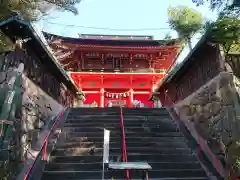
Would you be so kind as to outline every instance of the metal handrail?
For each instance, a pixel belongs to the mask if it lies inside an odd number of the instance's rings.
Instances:
[[[30,167],[28,169],[24,176],[24,180],[28,180],[30,174],[41,154],[43,151],[43,155],[42,160],[46,161],[47,159],[47,148],[49,137],[51,134],[56,125],[59,120],[60,119],[61,119],[63,115],[63,111],[61,111],[55,119],[48,133],[45,138],[41,147],[38,154],[37,155],[34,161]]]
[[[124,126],[123,113],[122,107],[120,105],[120,124],[122,132],[122,158],[123,156],[122,160],[123,162],[127,162],[127,156],[126,141],[125,130]],[[126,179],[129,180],[130,180],[129,171],[130,170],[126,169]]]

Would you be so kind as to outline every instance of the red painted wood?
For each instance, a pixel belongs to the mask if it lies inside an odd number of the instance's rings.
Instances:
[[[98,91],[103,88],[110,92],[125,92],[131,89],[135,92],[147,91],[152,92],[152,87],[161,81],[161,80],[166,74],[154,73],[154,68],[160,70],[164,69],[167,71],[171,65],[177,53],[178,46],[157,46],[153,47],[149,46],[140,47],[112,46],[100,46],[96,44],[89,45],[77,44],[62,44],[72,50],[73,47],[78,49],[75,56],[74,60],[79,62],[78,71],[85,70],[104,70],[104,72],[80,72],[70,72],[72,78],[77,86],[78,86],[84,91]],[[151,104],[148,99],[151,93],[147,94],[136,94],[133,99],[139,100],[145,104],[151,106]],[[92,103],[95,97],[98,104],[101,94],[86,94],[86,99],[85,104]],[[115,64],[122,71],[126,73],[120,73],[111,72],[114,68]],[[111,56],[115,56],[122,57],[119,59],[106,59]],[[105,107],[110,99],[105,97],[104,102]],[[130,106],[130,101],[127,97],[127,105]],[[71,68],[76,71],[77,71],[75,65]],[[116,63],[119,63],[119,67]]]

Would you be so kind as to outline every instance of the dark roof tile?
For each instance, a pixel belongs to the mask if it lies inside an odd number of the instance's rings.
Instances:
[[[48,39],[60,39],[67,43],[77,44],[90,45],[97,45],[116,46],[137,46],[135,47],[144,46],[169,46],[176,45],[176,44],[178,41],[178,39],[166,40],[124,40],[118,39],[114,40],[106,39],[89,39],[77,38],[65,37],[57,35],[51,34],[52,33],[43,32],[43,33],[47,40]]]

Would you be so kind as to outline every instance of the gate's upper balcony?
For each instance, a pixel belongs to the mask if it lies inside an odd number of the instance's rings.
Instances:
[[[166,72],[178,53],[179,47],[179,42],[177,39],[167,40],[153,40],[151,36],[117,36],[95,35],[81,35],[77,38],[64,37],[51,34],[45,32],[45,37],[47,38],[50,45],[61,64],[64,66],[65,70],[72,72],[109,72],[152,73],[162,73]]]

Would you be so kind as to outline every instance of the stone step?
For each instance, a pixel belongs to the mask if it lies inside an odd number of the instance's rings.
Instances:
[[[209,178],[205,177],[192,177],[176,178],[171,178],[167,177],[169,178],[163,177],[164,178],[158,177],[160,178],[149,178],[149,180],[209,180]],[[89,179],[83,178],[79,178],[81,179],[73,179],[76,180],[100,180],[99,178],[97,179],[92,179],[94,178]],[[125,178],[116,178],[113,180],[125,180]],[[142,180],[142,178],[132,178],[134,179],[130,179],[133,180]],[[106,180],[111,180],[113,179],[103,178]],[[47,179],[45,180],[49,180],[48,178],[44,176],[45,179],[43,180]]]
[[[110,115],[106,114],[97,114],[83,115],[75,114],[73,115],[68,115],[68,119],[72,120],[70,119],[72,119],[84,121],[99,120],[106,120],[106,121],[114,119],[118,121],[120,121],[120,114],[114,114]]]
[[[69,130],[71,131],[64,131],[63,134],[68,137],[80,137],[78,138],[83,137],[102,137],[102,138],[104,137],[104,133],[103,131],[97,132],[82,132],[76,131],[78,132],[73,131]],[[111,137],[115,138],[114,137],[116,138],[117,137],[121,137],[121,133],[120,130],[118,131],[111,131],[110,135],[110,139]]]
[[[103,128],[110,130],[120,130],[120,126],[112,125],[113,126],[108,125],[110,126],[89,127],[82,127],[81,125],[77,124],[66,124],[63,129],[66,130],[78,131],[83,132],[99,131],[103,131],[105,129]],[[159,132],[165,132],[163,133],[170,132],[178,132],[178,131],[177,127],[171,125],[167,126],[165,125],[166,126],[154,127],[153,127],[150,129],[152,133]],[[140,133],[144,131],[144,129],[147,129],[147,127],[143,127],[139,126],[141,127],[125,127],[124,129],[127,131],[132,131],[138,133]]]
[[[84,171],[93,170],[93,171],[102,169],[102,163],[98,163],[100,162],[96,163],[54,163],[48,164],[45,166],[45,170],[52,171],[61,171],[63,170],[68,171],[72,170],[77,171]],[[163,169],[161,170],[170,169],[200,169],[201,167],[202,166],[198,163],[188,162],[174,162],[176,163],[168,162],[148,162],[151,166],[153,170],[158,169]]]
[[[120,114],[106,114],[102,113],[96,114],[92,113],[94,114],[85,114],[87,115],[81,114],[68,114],[68,118],[71,119],[77,118],[79,121],[79,119],[84,120],[100,120],[105,118],[105,120],[118,119],[120,120]],[[123,115],[123,119],[124,121],[133,120],[141,120],[139,119],[145,120],[149,120],[147,119],[153,120],[170,119],[172,118],[168,115],[170,114],[160,114],[156,115],[148,114],[144,113],[146,114],[133,114]]]
[[[128,161],[136,162],[140,161],[153,162],[178,162],[182,161],[183,162],[187,162],[191,161],[193,162],[197,162],[197,161],[196,157],[190,154],[186,155],[176,154],[170,154],[172,155],[166,154],[157,154],[159,155],[153,154],[155,155],[149,154],[129,153],[128,154]],[[102,162],[102,154],[93,154],[95,155],[77,156],[51,156],[50,159],[51,159],[50,162],[61,163],[85,163]],[[117,162],[121,160],[121,154],[111,154],[109,158],[109,160],[113,162]]]
[[[101,126],[97,127],[84,127],[72,125],[68,126],[69,125],[65,125],[64,129],[63,127],[63,132],[93,132],[100,133],[104,132],[104,128],[105,129],[112,131],[109,133],[114,132],[120,132],[121,130],[121,128],[119,127],[113,127],[115,126],[109,127],[110,126],[100,127]]]
[[[183,148],[161,148],[143,147],[133,147],[129,146],[131,147],[127,147],[127,153],[132,153],[151,154],[156,154],[154,155],[163,154],[182,154],[180,155],[188,154],[186,155],[191,154],[191,150]],[[52,155],[59,156],[64,156],[64,155],[68,156],[75,155],[73,156],[82,155],[101,154],[103,153],[103,148],[97,148],[93,146],[92,147],[84,148],[80,147],[70,148],[59,148],[55,149],[52,153]],[[109,151],[110,155],[112,154],[116,154],[120,153],[121,155],[121,147],[116,148],[110,147]]]
[[[143,114],[146,113],[159,113],[163,114],[164,113],[168,113],[168,110],[165,108],[123,108],[122,111],[123,109],[123,114],[128,113],[134,112],[143,113]]]
[[[120,121],[121,120],[112,118],[113,119],[107,119],[103,117],[103,118],[100,119],[100,118],[85,119],[69,118],[66,120],[65,124],[79,124],[85,126],[90,126],[94,125],[98,126],[107,125],[111,125],[113,124],[120,125]],[[163,124],[175,125],[173,120],[167,118],[163,119],[156,120],[156,119],[145,120],[142,118],[143,119],[138,118],[140,119],[133,119],[132,118],[126,119],[125,117],[124,121],[124,125],[127,126],[131,126],[135,125],[136,126],[140,126],[143,124],[150,125]]]
[[[162,142],[169,143],[167,142],[175,143],[179,142],[184,143],[184,137],[147,137],[131,136],[132,137],[127,137],[126,140],[128,142],[136,142],[136,141],[140,143],[144,143],[149,141],[152,142]],[[99,142],[103,142],[103,137],[100,136],[96,137],[68,137],[67,135],[66,139],[67,141],[72,142],[77,142],[75,141],[81,142],[88,141]],[[111,138],[110,141],[115,142],[121,142],[121,138],[120,136],[118,137],[109,137]]]
[[[130,116],[133,116],[131,117],[135,116],[150,117],[148,116],[155,117],[160,117],[158,118],[165,117],[170,117],[169,113],[167,112],[163,113],[159,112],[124,112],[123,114],[123,118]]]
[[[83,147],[87,147],[85,148],[92,147],[103,148],[103,140],[100,142],[91,142],[87,141],[83,142],[71,142],[67,141],[65,142],[61,142],[57,143],[56,148],[66,148]],[[147,141],[149,142],[145,142],[144,145],[147,146],[154,148],[188,148],[188,147],[185,143],[177,142],[166,142],[168,143],[162,142],[157,142]],[[128,142],[127,140],[126,145],[128,147],[137,147],[135,148],[142,147],[143,145],[143,144],[139,142]],[[114,148],[118,148],[121,147],[121,142],[114,142],[110,140],[110,147]]]
[[[120,118],[120,111],[90,111],[89,110],[80,112],[75,111],[71,111],[69,114],[69,116],[76,116],[74,115],[81,117],[79,116],[84,116],[91,115],[89,116],[96,115],[101,116],[114,115],[118,115]]]
[[[76,171],[70,170],[72,171],[44,171],[43,178],[44,179],[48,178],[49,179],[53,180],[58,179],[58,180],[75,179],[73,180],[82,178],[87,179],[100,179],[102,174],[102,170],[96,171]],[[200,169],[180,169],[182,170],[174,169],[171,169],[167,170],[150,170],[149,173],[149,177],[156,178],[160,177],[163,178],[177,178],[182,177],[180,178],[189,177],[202,177],[206,176],[205,172]],[[111,177],[118,178],[124,178],[125,174],[126,173],[122,170],[108,171],[106,169],[105,173],[105,177],[108,179],[113,178]],[[130,173],[131,178],[141,178],[142,176],[142,172],[138,170],[131,170]]]
[[[99,132],[74,132],[71,131],[67,132],[62,132],[65,133],[69,136],[74,137],[98,137],[98,136],[102,137],[104,136],[104,132],[103,131]],[[164,133],[158,132],[153,134],[153,133],[146,132],[142,132],[141,135],[141,137],[183,137],[183,135],[179,132],[174,132]],[[110,132],[110,139],[113,136],[121,136],[122,132],[119,130],[120,131],[116,131]],[[127,131],[126,133],[125,131],[126,137],[134,136],[134,137],[138,135],[139,137],[139,134],[135,132]]]

